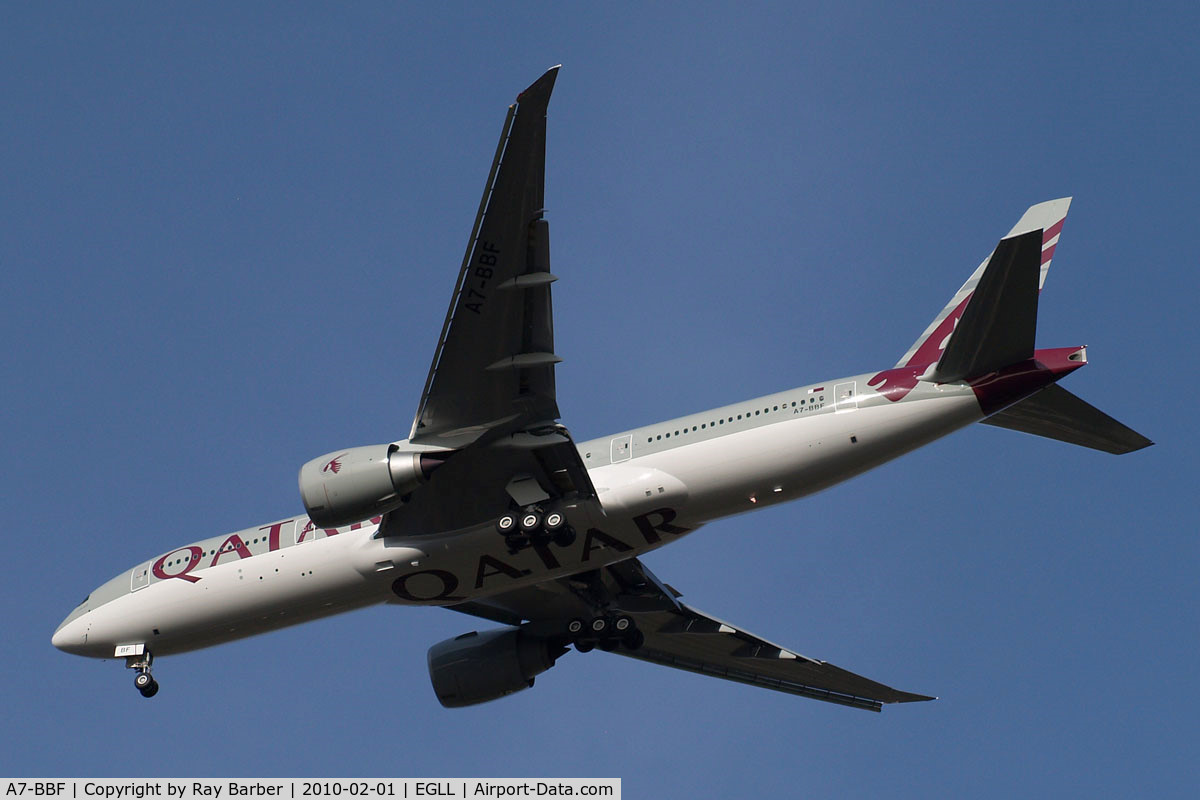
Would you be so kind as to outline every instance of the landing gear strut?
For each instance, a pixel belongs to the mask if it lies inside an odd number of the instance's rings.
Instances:
[[[158,693],[159,686],[150,673],[152,661],[152,653],[147,649],[142,655],[127,656],[126,661],[126,667],[137,670],[134,682],[135,687],[143,697],[149,698]]]

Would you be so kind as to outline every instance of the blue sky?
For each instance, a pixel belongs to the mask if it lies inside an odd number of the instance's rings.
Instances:
[[[1189,795],[1196,785],[1198,623],[1195,378],[1198,17],[1188,4],[906,4],[606,6],[219,4],[193,6],[45,4],[6,7],[0,27],[0,272],[6,545],[2,774],[62,776],[620,776],[629,797],[798,793],[822,796]],[[863,713],[597,654],[568,654],[528,692],[474,709],[443,711],[429,688],[424,653],[432,643],[480,626],[451,611],[379,607],[158,663],[159,697],[142,700],[119,663],[77,659],[50,648],[53,627],[96,584],[176,545],[295,513],[299,464],[328,450],[407,435],[507,103],[552,64],[564,63],[550,108],[547,180],[563,418],[579,440],[813,381],[890,366],[1028,205],[1067,194],[1075,197],[1041,302],[1039,346],[1090,345],[1090,364],[1065,385],[1159,443],[1122,459],[980,425],[809,500],[716,523],[645,559],[692,604],[781,643],[938,702]]]

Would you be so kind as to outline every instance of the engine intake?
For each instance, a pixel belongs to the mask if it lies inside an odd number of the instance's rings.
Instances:
[[[299,488],[308,516],[319,526],[331,528],[357,522],[391,511],[404,503],[406,495],[428,480],[433,471],[445,461],[445,454],[405,450],[397,443],[352,448],[327,454],[305,464],[299,472]]]
[[[566,652],[566,648],[552,645],[549,640],[530,635],[518,628],[511,627],[481,632],[470,632],[434,645],[428,652],[428,664],[431,681],[439,702],[446,708],[464,707],[493,700],[534,686],[534,677],[553,666],[557,658]]]

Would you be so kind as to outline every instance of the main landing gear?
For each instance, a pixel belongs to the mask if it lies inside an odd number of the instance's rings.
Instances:
[[[638,628],[632,617],[624,614],[600,614],[589,619],[577,618],[573,619],[566,625],[566,634],[579,652],[586,653],[597,647],[604,651],[612,651],[620,647],[630,650],[638,650],[644,643],[645,636]]]
[[[126,660],[126,667],[137,670],[134,681],[134,685],[143,697],[149,698],[158,693],[159,686],[150,673],[152,661],[152,653],[147,649],[142,655],[128,656]]]
[[[552,542],[560,547],[567,547],[576,540],[576,532],[567,522],[564,514],[555,508],[545,509],[538,506],[527,506],[517,513],[506,513],[496,521],[496,529],[504,538],[510,554],[514,554],[528,547]]]

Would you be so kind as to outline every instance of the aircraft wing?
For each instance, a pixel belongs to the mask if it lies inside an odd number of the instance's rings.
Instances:
[[[401,511],[386,514],[380,536],[413,535],[464,528],[498,516],[515,501],[519,507],[551,499],[562,502],[564,510],[583,503],[598,513],[594,489],[568,431],[556,422],[559,416],[555,389],[553,328],[548,224],[543,218],[546,114],[558,67],[552,68],[525,90],[509,108],[494,159],[409,438],[415,444],[448,448],[455,452],[425,486],[419,487]]]
[[[561,360],[554,353],[550,284],[548,224],[543,217],[546,111],[557,73],[555,66],[524,91],[509,108],[488,180],[409,438],[411,442],[459,449],[490,433],[514,431],[558,419],[553,365]]]
[[[452,609],[510,625],[519,625],[527,621],[530,633],[551,636],[563,630],[570,619],[590,617],[590,609],[606,603],[610,612],[631,615],[645,639],[635,651],[622,646],[611,652],[640,660],[805,697],[880,712],[882,704],[931,700],[928,696],[899,691],[826,662],[812,659],[679,602],[679,594],[658,579],[635,558],[605,568],[458,605]]]

